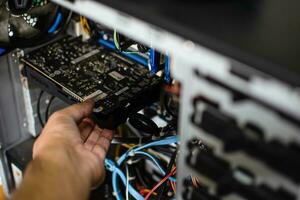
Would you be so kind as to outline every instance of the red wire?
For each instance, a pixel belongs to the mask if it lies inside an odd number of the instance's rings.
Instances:
[[[142,189],[141,191],[140,189],[140,194],[143,196],[145,196],[149,191],[146,190],[148,189]]]
[[[170,182],[171,186],[174,193],[175,195],[176,193],[176,183],[171,181]]]
[[[159,182],[155,185],[147,195],[144,200],[148,200],[153,192],[162,184],[166,181],[167,181],[169,177],[173,175],[176,171],[176,168],[177,167],[173,168],[174,169]]]

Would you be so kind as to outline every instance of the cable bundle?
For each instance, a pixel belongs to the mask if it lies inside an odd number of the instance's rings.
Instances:
[[[167,180],[173,183],[172,184],[176,182],[176,180],[173,176],[176,171],[176,167],[172,169],[171,173],[167,173],[163,168],[158,161],[156,157],[147,152],[142,150],[152,147],[163,146],[174,144],[178,142],[178,136],[173,136],[145,144],[141,146],[137,146],[130,149],[119,158],[116,163],[110,159],[106,159],[105,162],[106,169],[112,172],[112,184],[115,196],[117,200],[122,200],[123,198],[121,194],[121,190],[120,190],[118,182],[118,178],[120,178],[123,184],[128,190],[129,194],[133,196],[135,199],[140,200],[144,199],[143,195],[136,190],[129,182],[128,184],[128,180],[125,175],[125,174],[121,169],[122,165],[127,159],[136,155],[140,155],[144,156],[150,160],[157,167],[160,172],[164,177],[157,185],[150,190],[143,190],[144,194],[147,193],[146,198],[150,199],[149,198],[159,186]]]

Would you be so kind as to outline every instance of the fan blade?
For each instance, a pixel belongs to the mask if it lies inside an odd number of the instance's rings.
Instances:
[[[7,27],[8,23],[9,14],[7,10],[6,9],[5,5],[2,4],[2,6],[0,6],[0,43],[7,43],[9,42],[8,31]]]
[[[40,30],[36,29],[28,24],[26,22],[22,17],[10,17],[8,22],[11,26],[15,33],[14,32],[14,37],[25,38],[29,38],[34,36],[38,34]]]
[[[50,37],[47,32],[52,22],[55,20],[56,14],[58,11],[59,7],[53,3],[48,3],[42,6],[36,6],[31,9],[26,13],[18,15],[13,15],[7,9],[7,5],[5,0],[0,0],[0,46],[4,47],[29,46],[37,44],[41,40],[46,40]]]

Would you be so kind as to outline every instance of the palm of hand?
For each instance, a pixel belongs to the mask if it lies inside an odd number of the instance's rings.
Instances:
[[[104,160],[114,133],[109,130],[99,128],[93,121],[89,119],[89,116],[92,111],[92,104],[84,103],[86,104],[76,105],[73,106],[53,114],[50,118],[37,142],[34,144],[33,157],[34,157],[53,142],[62,142],[64,145],[69,147],[69,154],[76,164],[80,171],[91,176],[92,184],[95,185],[99,182],[101,183],[105,177]]]

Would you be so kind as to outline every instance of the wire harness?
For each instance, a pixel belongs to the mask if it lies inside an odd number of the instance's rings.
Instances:
[[[122,164],[129,158],[136,155],[140,155],[145,156],[148,158],[156,165],[163,176],[168,177],[165,179],[168,179],[173,182],[176,182],[176,179],[171,176],[175,173],[172,171],[171,175],[167,175],[166,172],[159,163],[155,157],[148,153],[142,150],[152,147],[159,146],[171,145],[175,143],[178,143],[180,137],[176,136],[171,136],[166,138],[145,144],[140,146],[136,146],[130,149],[125,153],[115,162],[109,159],[105,159],[105,165],[107,170],[112,172],[112,184],[113,190],[117,200],[123,200],[119,186],[118,182],[118,178],[120,178],[123,184],[123,185],[128,187],[128,191],[135,199],[139,200],[143,200],[145,198],[129,183],[127,186],[127,181],[126,176],[122,170],[121,169]],[[151,194],[149,191],[148,195]]]

